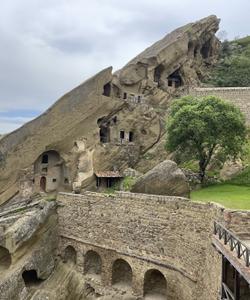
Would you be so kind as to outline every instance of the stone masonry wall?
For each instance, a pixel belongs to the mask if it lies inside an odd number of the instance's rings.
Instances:
[[[106,285],[110,282],[108,269],[112,263],[114,257],[121,256],[130,263],[133,271],[133,279],[137,284],[133,284],[135,294],[143,295],[143,277],[147,269],[153,268],[160,269],[167,279],[167,299],[183,300],[200,299],[208,299],[213,300],[217,299],[220,279],[220,258],[212,246],[211,237],[213,230],[213,221],[221,219],[223,209],[214,205],[208,204],[195,203],[183,198],[137,194],[119,192],[113,196],[91,193],[80,195],[61,193],[58,198],[59,206],[58,211],[59,219],[60,250],[61,254],[69,243],[80,251],[77,255],[82,259],[86,251],[93,248],[104,258],[105,264],[103,272],[107,274],[103,281]]]
[[[189,91],[189,94],[196,96],[201,96],[201,97],[210,95],[217,96],[225,100],[227,100],[239,107],[246,117],[247,124],[250,125],[250,87],[224,87],[220,88],[195,88]]]

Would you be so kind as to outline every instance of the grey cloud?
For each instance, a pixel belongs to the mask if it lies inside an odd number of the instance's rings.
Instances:
[[[63,94],[81,82],[101,69],[111,65],[118,69],[146,47],[177,27],[211,14],[216,14],[222,18],[221,28],[227,32],[229,38],[248,34],[248,13],[250,9],[250,4],[248,0],[211,0],[207,1],[193,0],[172,1],[168,0],[129,0],[125,1],[109,0],[94,0],[90,1],[82,0],[52,0],[48,1],[38,0],[14,0],[1,2],[0,21],[0,37],[1,41],[0,62],[0,110],[22,109],[31,107],[37,110],[44,110]]]

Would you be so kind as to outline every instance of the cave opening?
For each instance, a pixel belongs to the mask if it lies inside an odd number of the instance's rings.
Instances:
[[[108,83],[104,85],[103,90],[103,95],[109,97],[110,97],[111,93],[111,85],[112,84]]]
[[[168,86],[170,87],[177,88],[181,86],[182,86],[182,79],[180,75],[179,70],[178,70],[174,72],[168,77]]]
[[[36,270],[26,270],[22,273],[22,277],[24,281],[26,287],[36,286],[40,284],[43,280],[38,277],[37,272]]]

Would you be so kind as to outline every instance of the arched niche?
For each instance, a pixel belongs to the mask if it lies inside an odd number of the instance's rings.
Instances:
[[[164,276],[159,270],[155,269],[151,269],[146,272],[144,278],[144,293],[145,299],[154,299],[154,297],[157,299],[166,299],[167,285],[167,284],[166,280]]]
[[[84,263],[84,273],[87,274],[97,275],[101,275],[102,269],[102,260],[99,254],[96,252],[92,250],[90,250],[85,254]]]
[[[64,251],[63,261],[66,263],[72,264],[76,264],[77,260],[77,253],[74,247],[70,245],[66,247]]]
[[[113,263],[112,270],[112,285],[118,285],[126,287],[130,287],[132,284],[132,278],[133,274],[132,273],[132,269],[128,262],[122,259],[118,259]]]

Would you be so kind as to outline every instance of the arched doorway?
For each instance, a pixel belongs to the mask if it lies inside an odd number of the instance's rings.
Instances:
[[[130,287],[132,284],[132,270],[131,266],[124,260],[122,259],[118,259],[113,263],[112,272],[112,284],[126,287]]]
[[[75,250],[73,246],[70,245],[66,247],[64,253],[64,257],[63,261],[70,264],[76,264],[77,256],[76,250]]]
[[[11,264],[11,256],[8,250],[8,249],[5,248],[0,246],[0,272],[9,268]]]
[[[145,299],[157,299],[161,300],[166,299],[167,282],[164,276],[159,270],[153,269],[147,271],[144,278],[144,293]]]
[[[40,189],[45,192],[46,192],[46,177],[44,176],[42,176],[40,180]]]
[[[86,274],[97,275],[101,275],[102,269],[102,261],[100,255],[96,252],[92,250],[90,250],[85,254],[84,267],[84,273]]]

